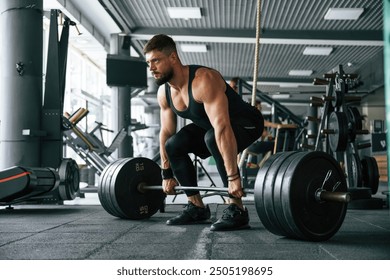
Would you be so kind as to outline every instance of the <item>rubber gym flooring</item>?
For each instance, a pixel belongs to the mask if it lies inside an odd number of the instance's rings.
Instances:
[[[165,221],[183,210],[183,198],[178,196],[176,201],[167,203],[164,214],[159,212],[147,220],[133,221],[120,219],[110,215],[92,198],[66,205],[27,205],[15,206],[12,211],[0,206],[0,260],[155,260],[180,260],[203,259],[222,260],[226,259],[275,260],[390,260],[390,216],[386,196],[380,192],[387,191],[387,186],[380,185],[378,197],[384,200],[384,209],[348,209],[346,217],[340,229],[330,240],[322,242],[314,242],[295,240],[275,235],[266,230],[257,215],[253,200],[250,196],[245,203],[250,213],[251,229],[247,230],[227,232],[211,232],[208,224],[177,226],[166,226]],[[225,205],[215,197],[214,201],[209,201],[213,220],[221,216]]]

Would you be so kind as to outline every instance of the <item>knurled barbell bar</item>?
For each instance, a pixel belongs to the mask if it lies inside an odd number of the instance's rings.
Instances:
[[[254,193],[254,199],[257,213],[265,228],[275,234],[298,239],[320,241],[328,239],[335,234],[343,222],[347,210],[346,203],[350,200],[344,174],[335,159],[325,152],[316,151],[314,152],[294,152],[278,153],[270,157],[259,171],[256,178],[254,190],[244,189],[245,193]],[[148,218],[157,212],[161,207],[166,196],[162,189],[161,169],[153,160],[142,158],[121,159],[106,166],[100,177],[98,193],[101,204],[106,211],[115,217],[130,219],[143,219]],[[185,186],[177,186],[174,190],[194,190],[216,192],[228,192],[227,188]]]
[[[350,201],[350,197],[349,193],[341,192],[333,192],[322,190],[320,188],[316,191],[315,196],[316,200],[320,202],[322,201],[333,202],[338,202],[347,203]],[[219,187],[201,186],[183,186],[179,185],[174,187],[175,192],[179,191],[194,190],[210,192],[221,193],[228,193],[228,189]],[[160,185],[154,185],[150,186],[143,183],[139,183],[137,187],[138,191],[142,193],[155,190],[162,191],[164,186]],[[254,194],[254,189],[243,189],[244,194]]]

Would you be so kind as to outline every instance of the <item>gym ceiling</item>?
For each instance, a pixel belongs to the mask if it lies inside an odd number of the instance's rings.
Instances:
[[[360,94],[372,94],[383,86],[383,29],[382,0],[261,0],[261,9],[258,88],[267,94],[288,96],[308,100],[308,94],[324,92],[324,87],[312,85],[313,79],[338,69],[338,65],[343,65],[345,73],[358,73],[362,84],[355,91]],[[105,50],[109,52],[110,33],[119,33],[130,36],[134,49],[142,55],[142,48],[149,38],[155,34],[162,33],[173,36],[178,45],[178,50],[184,64],[199,64],[218,69],[227,80],[237,75],[251,83],[253,79],[256,39],[256,14],[257,0],[85,0],[81,1],[69,0],[56,1],[72,14],[98,41],[105,46]],[[173,7],[199,8],[200,18],[170,18],[168,10]],[[337,13],[339,8],[353,8],[355,19],[344,20],[336,19],[327,19],[330,9]],[[184,52],[181,48],[190,45],[203,49],[203,52]],[[304,53],[311,51],[326,51],[327,55],[309,55]],[[304,70],[308,76],[293,74],[291,70]],[[342,19],[347,16],[344,9],[341,14]],[[185,10],[178,13],[184,14]],[[91,53],[93,48],[89,46]]]

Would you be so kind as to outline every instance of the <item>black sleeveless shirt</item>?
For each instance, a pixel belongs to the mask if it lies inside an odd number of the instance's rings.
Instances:
[[[192,91],[192,82],[195,76],[196,69],[206,66],[194,65],[189,65],[189,77],[188,88],[189,102],[188,106],[185,110],[181,111],[177,110],[174,106],[172,100],[170,87],[167,83],[165,86],[166,92],[166,98],[169,105],[176,115],[186,119],[190,119],[193,123],[201,127],[206,130],[209,130],[212,126],[204,108],[204,104],[198,102],[193,98]],[[259,111],[248,103],[242,100],[239,94],[237,93],[226,83],[226,89],[225,93],[228,99],[229,109],[229,113],[230,119],[238,118],[242,118],[246,116],[253,118],[254,115],[259,115]]]

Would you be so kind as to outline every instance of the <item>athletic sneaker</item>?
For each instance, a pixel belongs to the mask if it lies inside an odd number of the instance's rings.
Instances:
[[[236,204],[230,204],[227,209],[226,208],[223,212],[223,216],[211,226],[210,230],[213,231],[223,231],[232,230],[245,229],[250,228],[249,223],[249,218],[248,211],[245,207],[244,210],[240,209]]]
[[[168,225],[183,225],[190,224],[203,223],[210,222],[208,221],[210,218],[211,214],[208,205],[204,208],[199,207],[195,205],[191,202],[188,202],[188,205],[184,206],[187,208],[181,214],[173,218],[169,219],[166,223]]]

